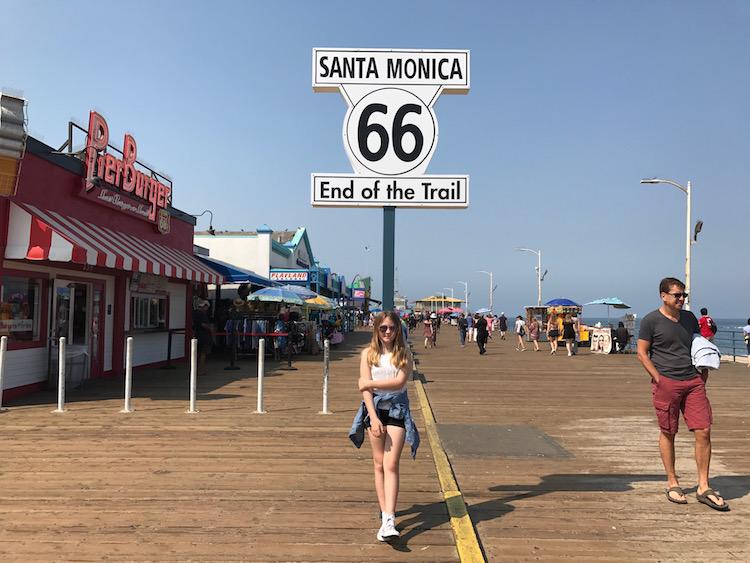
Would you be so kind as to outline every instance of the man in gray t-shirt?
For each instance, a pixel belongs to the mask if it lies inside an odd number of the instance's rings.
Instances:
[[[692,363],[691,350],[693,335],[699,332],[699,325],[694,314],[689,311],[680,311],[677,322],[665,316],[660,310],[655,310],[644,317],[640,323],[639,339],[650,342],[650,359],[660,374],[671,379],[680,380],[688,380],[696,377],[697,372]]]
[[[697,319],[691,312],[682,310],[687,297],[684,284],[676,278],[665,278],[660,283],[659,289],[662,302],[661,307],[645,316],[642,320],[638,338],[637,349],[638,358],[651,377],[653,403],[661,432],[659,440],[660,453],[667,475],[668,487],[665,491],[668,501],[679,504],[687,504],[687,500],[676,476],[674,440],[678,430],[680,410],[695,439],[695,453],[698,475],[697,500],[716,510],[726,511],[730,508],[721,496],[709,487],[708,480],[711,451],[710,429],[712,422],[712,410],[706,394],[707,369],[700,372],[693,366],[691,351],[693,336],[700,331]]]

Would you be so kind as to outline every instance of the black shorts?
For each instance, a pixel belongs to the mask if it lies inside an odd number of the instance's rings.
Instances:
[[[389,416],[389,410],[377,409],[378,418],[383,426],[395,426],[405,428],[405,422],[403,419],[399,419],[393,418]],[[369,420],[366,427],[370,428]]]

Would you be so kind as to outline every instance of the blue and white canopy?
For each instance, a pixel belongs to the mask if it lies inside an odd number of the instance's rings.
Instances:
[[[278,302],[297,305],[303,305],[304,303],[303,299],[296,293],[279,287],[266,287],[249,295],[248,299],[252,300],[270,302]]]
[[[627,309],[632,308],[626,304],[620,299],[616,297],[612,297],[608,298],[603,298],[592,301],[585,305],[604,305],[611,306],[617,309]]]

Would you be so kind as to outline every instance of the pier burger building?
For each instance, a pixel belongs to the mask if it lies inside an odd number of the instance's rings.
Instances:
[[[156,365],[167,360],[167,343],[172,331],[172,358],[186,358],[191,329],[193,284],[221,283],[223,277],[193,256],[194,217],[172,206],[173,186],[169,178],[141,164],[135,138],[127,133],[118,148],[110,138],[107,120],[97,112],[90,112],[88,131],[70,122],[67,142],[59,150],[25,134],[24,101],[3,95],[0,127],[0,336],[8,336],[3,388],[6,399],[57,384],[58,337],[67,337],[67,375],[74,385],[82,379],[118,375],[124,372],[124,345],[126,337],[134,336],[134,366]],[[74,149],[74,136],[83,148]]]

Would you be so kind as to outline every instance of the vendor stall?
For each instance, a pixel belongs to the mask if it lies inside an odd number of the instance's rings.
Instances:
[[[584,346],[588,346],[590,342],[590,335],[588,327],[580,323],[583,307],[573,301],[568,299],[561,298],[552,300],[541,306],[531,306],[525,307],[526,315],[526,321],[527,327],[534,318],[540,323],[542,340],[546,339],[546,329],[549,318],[554,315],[555,320],[558,328],[559,334],[558,340],[562,341],[562,322],[566,315],[570,314],[576,324],[579,345]]]

